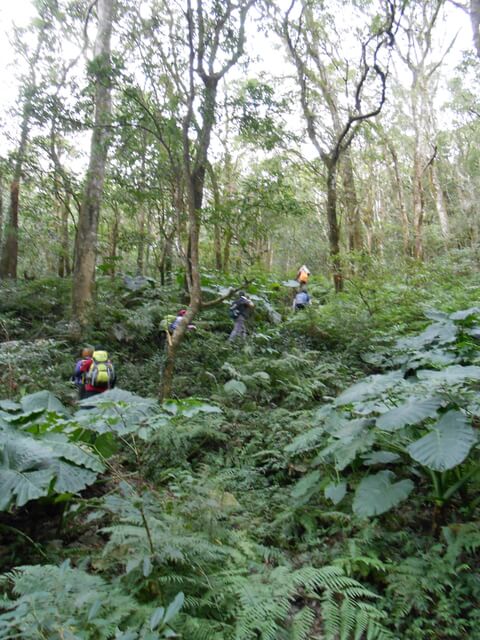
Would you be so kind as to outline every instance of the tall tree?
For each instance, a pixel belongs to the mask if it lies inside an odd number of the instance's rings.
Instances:
[[[34,21],[32,28],[35,34],[36,44],[32,51],[21,39],[27,35],[18,30],[16,45],[28,66],[27,74],[23,79],[20,93],[21,115],[20,132],[18,144],[14,154],[13,174],[10,186],[10,195],[4,241],[0,261],[0,278],[17,279],[20,189],[25,158],[27,151],[28,139],[34,107],[37,89],[37,70],[42,50],[48,38],[48,33],[52,23],[52,12],[55,8],[51,0],[42,0],[39,4],[39,12],[38,19]]]
[[[405,42],[405,50],[401,44],[397,42],[397,50],[411,73],[411,85],[409,94],[411,121],[413,127],[412,202],[414,241],[413,253],[416,258],[422,259],[424,255],[423,230],[425,215],[426,184],[429,171],[432,178],[435,195],[434,199],[442,233],[445,239],[448,235],[448,220],[441,194],[437,171],[434,161],[437,154],[435,122],[432,106],[433,97],[436,92],[436,74],[453,42],[448,45],[442,55],[432,60],[433,46],[433,32],[443,5],[442,0],[437,0],[433,2],[426,2],[414,7],[410,13],[404,26]]]
[[[111,123],[111,85],[112,67],[110,49],[115,0],[97,0],[98,25],[91,67],[95,85],[94,108],[94,122],[91,140],[90,157],[86,180],[78,221],[75,248],[72,306],[73,315],[80,327],[86,326],[88,319],[88,314],[93,301],[97,247],[97,236],[104,181],[109,140],[108,128]]]
[[[200,233],[205,184],[212,132],[215,125],[219,83],[242,56],[245,42],[245,20],[254,0],[226,1],[220,3],[215,0],[187,0],[185,10],[178,11],[177,5],[161,0],[146,25],[155,48],[151,49],[146,68],[150,73],[152,60],[157,60],[171,87],[173,98],[177,103],[176,111],[181,134],[181,147],[180,164],[176,172],[178,193],[184,195],[187,218],[187,237],[185,257],[186,282],[190,301],[186,315],[168,344],[168,350],[160,392],[163,398],[171,395],[176,354],[189,324],[202,307],[202,299],[200,277]],[[160,138],[164,138],[166,121],[156,123]],[[152,86],[151,90],[153,95],[158,88]]]
[[[335,17],[333,13],[327,16],[323,3],[309,0],[292,0],[281,22],[281,33],[287,45],[287,49],[295,68],[299,87],[300,101],[308,136],[324,166],[327,186],[326,209],[329,231],[329,241],[335,291],[343,289],[343,275],[340,254],[340,230],[337,211],[337,177],[342,157],[344,161],[344,176],[351,207],[356,207],[353,186],[353,173],[347,152],[359,128],[363,122],[379,114],[385,101],[387,68],[382,62],[383,51],[392,45],[397,24],[397,5],[389,1],[383,6],[383,17],[380,24],[377,15],[358,35],[360,44],[358,65],[345,65],[341,33],[335,31]],[[357,243],[358,225],[353,222],[354,234],[351,243]],[[326,20],[330,26],[330,30],[325,29]],[[333,74],[336,68],[340,76]]]

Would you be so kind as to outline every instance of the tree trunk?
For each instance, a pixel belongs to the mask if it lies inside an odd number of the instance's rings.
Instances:
[[[18,253],[18,242],[19,200],[20,186],[23,164],[27,145],[31,107],[29,102],[24,107],[22,121],[20,143],[17,152],[12,182],[10,185],[10,200],[7,218],[7,223],[5,231],[5,239],[0,264],[0,279],[10,278],[17,279]]]
[[[334,285],[336,293],[343,290],[343,277],[340,253],[340,235],[338,222],[336,205],[337,199],[337,187],[336,183],[337,177],[337,166],[335,162],[331,161],[327,164],[327,217],[329,229],[329,243]]]
[[[202,2],[197,2],[197,12],[193,11],[190,1],[185,16],[187,21],[188,65],[187,69],[188,89],[185,95],[186,108],[182,124],[183,177],[186,188],[186,195],[188,218],[188,245],[186,271],[188,275],[188,286],[190,299],[187,312],[167,344],[167,356],[159,395],[163,399],[171,396],[176,355],[189,324],[200,310],[202,304],[201,293],[199,250],[200,225],[202,218],[202,205],[211,136],[214,125],[218,83],[242,55],[245,38],[245,20],[254,0],[245,1],[229,5],[229,9],[238,11],[238,29],[235,45],[235,34],[230,27],[225,31],[225,20],[221,15],[216,19],[206,20],[203,11]],[[214,67],[219,51],[220,39],[226,39],[229,44],[230,58],[221,62],[221,68],[215,72]],[[201,115],[201,126],[196,121],[194,105],[199,100],[198,111]],[[202,86],[195,86],[195,74],[201,79]],[[195,143],[191,138],[191,131],[196,128],[197,132]]]
[[[422,174],[422,158],[417,148],[414,155],[412,183],[413,216],[414,218],[414,257],[419,260],[423,259],[424,252],[423,247],[423,231],[424,209],[424,200]]]
[[[114,217],[114,221],[112,226],[111,237],[111,241],[110,256],[111,260],[110,275],[113,280],[116,274],[117,251],[118,247],[119,225],[119,221],[120,217],[119,212],[117,207],[113,207]]]
[[[68,225],[69,207],[68,205],[69,199],[68,193],[65,196],[65,201],[59,203],[60,223],[60,233],[61,243],[58,270],[58,275],[62,278],[70,275],[71,273],[70,257],[69,238],[69,229]]]
[[[405,257],[411,255],[410,236],[410,223],[405,204],[405,199],[402,180],[401,180],[398,157],[396,150],[391,142],[387,142],[387,147],[392,158],[395,183],[399,206],[402,223],[403,247]]]
[[[89,166],[87,171],[86,184],[79,215],[77,230],[73,287],[73,315],[82,329],[88,322],[88,315],[93,302],[99,216],[102,198],[108,147],[109,143],[108,128],[111,117],[111,86],[110,79],[111,71],[110,48],[114,0],[98,0],[98,28],[94,51],[95,69],[95,121],[92,135]]]
[[[448,239],[449,233],[449,225],[448,214],[446,208],[445,201],[441,185],[439,180],[438,173],[435,162],[432,162],[430,172],[432,189],[436,205],[436,209],[439,221],[442,237],[445,243]]]
[[[21,181],[23,165],[27,148],[30,119],[32,111],[32,98],[26,97],[23,106],[19,145],[17,149],[12,181],[10,187],[10,200],[7,217],[4,244],[0,262],[0,278],[17,278],[18,255],[19,202]],[[28,79],[24,88],[25,96],[32,96],[36,87],[36,69],[46,35],[45,29],[48,19],[48,3],[39,9],[39,29],[36,49],[29,63],[30,67]]]
[[[145,207],[143,203],[140,206],[138,225],[139,229],[138,233],[137,256],[137,275],[144,275],[145,236]]]
[[[355,184],[353,166],[350,150],[348,149],[343,153],[340,167],[341,167],[342,180],[345,193],[345,202],[347,214],[348,247],[350,251],[361,251],[362,247],[362,237],[361,228],[360,211]]]
[[[230,262],[231,244],[233,235],[231,229],[228,229],[225,234],[225,237],[223,249],[223,267],[224,273],[228,274],[230,267]]]

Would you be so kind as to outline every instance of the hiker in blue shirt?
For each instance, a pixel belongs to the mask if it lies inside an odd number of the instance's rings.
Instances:
[[[310,304],[311,299],[306,289],[302,287],[297,293],[293,301],[293,310],[298,311],[303,309]]]

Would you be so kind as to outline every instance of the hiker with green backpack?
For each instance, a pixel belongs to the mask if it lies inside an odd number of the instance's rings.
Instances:
[[[104,392],[114,387],[116,380],[116,376],[113,364],[110,360],[107,352],[103,347],[97,346],[90,357],[85,359],[80,366],[80,374],[84,374],[85,378],[85,382],[83,394],[82,398],[88,398]]]

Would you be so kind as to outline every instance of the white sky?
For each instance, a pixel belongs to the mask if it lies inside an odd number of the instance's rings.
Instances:
[[[26,26],[34,15],[34,11],[32,7],[31,0],[0,0],[0,62],[1,60],[0,74],[2,90],[0,93],[0,107],[10,104],[15,97],[16,93],[16,84],[14,74],[15,56],[9,41],[11,34],[11,25],[14,23],[19,26]]]

